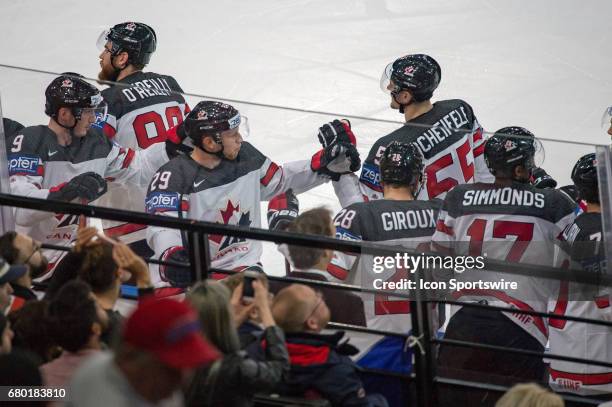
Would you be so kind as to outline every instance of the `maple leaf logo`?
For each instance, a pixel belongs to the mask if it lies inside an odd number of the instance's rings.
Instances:
[[[228,199],[226,207],[224,210],[220,210],[221,218],[223,224],[230,224],[249,227],[251,223],[249,212],[243,213],[240,212],[240,203],[234,204]],[[219,251],[235,243],[244,241],[247,239],[231,237],[222,235],[210,235],[208,239],[219,245]],[[238,219],[234,216],[235,214],[239,215]]]
[[[225,210],[221,210],[221,216],[224,224],[229,224],[229,221],[232,217],[234,213],[238,213],[240,210],[240,204],[235,205],[230,201],[232,200],[228,200],[227,205]]]

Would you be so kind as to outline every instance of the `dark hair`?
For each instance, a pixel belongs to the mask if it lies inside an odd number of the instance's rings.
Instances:
[[[56,343],[50,335],[48,317],[48,301],[27,301],[22,307],[17,310],[10,313],[8,317],[15,335],[13,339],[13,348],[18,348],[32,352],[38,357],[41,364],[50,361],[56,352]]]
[[[299,215],[289,226],[288,231],[295,233],[317,235],[331,237],[335,235],[335,231],[331,227],[332,216],[331,211],[323,207],[319,207],[307,211]],[[288,247],[290,256],[294,266],[299,269],[307,269],[312,267],[317,264],[324,252],[324,249],[306,247],[289,245]]]
[[[66,350],[73,352],[77,351],[87,344],[92,333],[91,328],[94,323],[98,320],[96,309],[95,301],[91,296],[91,288],[84,282],[76,280],[68,283],[59,291],[54,300],[49,303],[49,321],[51,333],[57,344]]]
[[[17,259],[19,251],[15,247],[14,242],[16,238],[17,234],[15,231],[9,231],[0,236],[0,257],[4,258],[9,264],[14,264]]]
[[[92,291],[97,294],[106,292],[114,286],[116,279],[117,266],[112,254],[113,250],[113,246],[103,241],[102,243],[87,247],[83,249],[83,258],[81,266],[78,272],[79,278],[88,283]]]
[[[48,280],[48,285],[46,289],[44,299],[50,301],[54,298],[63,286],[70,281],[76,279],[78,275],[78,271],[81,267],[84,256],[82,252],[75,252],[73,251],[64,256],[60,261],[53,272],[53,275]]]
[[[37,365],[36,357],[28,352],[20,351],[14,351],[10,353],[0,356],[0,386],[42,386],[43,382],[42,377]]]

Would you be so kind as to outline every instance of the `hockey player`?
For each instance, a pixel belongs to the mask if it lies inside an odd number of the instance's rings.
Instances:
[[[239,127],[245,120],[233,106],[217,102],[203,100],[191,111],[177,131],[186,135],[195,147],[191,155],[177,157],[159,169],[150,183],[145,204],[147,212],[246,227],[261,227],[260,203],[290,188],[298,194],[323,183],[344,173],[356,171],[360,164],[358,153],[352,144],[337,143],[315,154],[310,162],[306,160],[288,163],[280,167],[243,139],[246,135]],[[211,235],[209,241],[213,267],[238,270],[258,264],[262,251],[262,243],[229,236]],[[147,231],[147,241],[154,250],[156,257],[162,259],[187,260],[184,241],[178,230],[149,227]],[[185,274],[185,270],[169,266],[160,268],[160,274],[153,277],[157,284],[164,283],[185,287],[191,283]]]
[[[602,222],[598,186],[596,154],[591,153],[580,158],[572,170],[572,179],[580,197],[587,203],[587,211],[576,218],[575,222],[567,227],[560,238],[563,247],[570,256],[573,269],[581,269],[589,273],[606,274],[606,262],[603,243]],[[612,327],[588,324],[560,319],[551,319],[549,323],[550,327],[550,353],[555,354],[612,363]],[[588,365],[550,359],[549,376],[550,386],[557,391],[575,393],[586,396],[601,396],[607,393],[606,398],[612,393],[612,368]],[[552,307],[551,311],[563,315],[569,315],[598,320],[612,320],[612,311],[610,305],[610,288],[562,281],[557,300],[551,303]]]
[[[352,177],[344,177],[341,183],[334,183],[334,187],[343,207],[351,203],[382,198],[383,188],[380,183],[379,161],[386,146],[393,141],[413,142],[417,144],[424,156],[425,186],[419,193],[418,199],[444,198],[445,194],[456,185],[478,181],[491,182],[492,178],[484,162],[482,155],[484,145],[483,130],[478,122],[470,105],[462,100],[448,100],[432,103],[431,99],[441,80],[441,70],[439,65],[431,56],[420,54],[402,56],[387,66],[381,78],[381,89],[391,95],[390,107],[399,111],[404,117],[406,124],[375,142],[363,164],[361,175],[358,181]],[[330,138],[330,132],[323,131],[319,136],[323,141]]]
[[[167,148],[171,152],[170,142],[155,144],[140,152],[121,147],[104,136],[98,129],[89,127],[105,115],[106,108],[99,90],[85,81],[78,74],[68,73],[55,78],[45,90],[46,101],[45,112],[50,118],[48,125],[33,126],[22,129],[7,144],[11,193],[30,197],[66,201],[93,202],[107,191],[107,180],[146,185],[155,171],[168,160]],[[16,230],[42,242],[66,246],[75,239],[78,217],[20,208],[15,208]],[[45,253],[52,269],[63,252],[51,251]]]
[[[122,146],[135,150],[144,149],[155,143],[166,141],[166,131],[182,122],[189,109],[182,95],[182,89],[173,77],[150,72],[143,72],[156,48],[157,38],[153,29],[146,24],[134,22],[118,24],[102,33],[98,41],[98,46],[101,50],[99,79],[118,83],[102,91],[102,95],[108,106],[108,115],[103,128],[106,135]],[[143,212],[146,189],[131,185],[116,185],[109,185],[109,191],[101,200],[102,205]],[[127,243],[141,255],[152,255],[145,241],[145,226],[111,221],[102,221],[107,235],[116,237]]]
[[[353,204],[341,210],[335,217],[336,237],[343,239],[395,244],[411,249],[417,249],[423,242],[427,247],[419,247],[428,251],[431,237],[435,230],[437,215],[442,202],[438,200],[414,200],[423,185],[424,158],[416,144],[394,141],[387,146],[380,160],[381,185],[383,189],[383,199]],[[358,360],[359,365],[368,368],[386,370],[410,374],[412,353],[406,351],[405,342],[402,338],[352,334],[352,341],[361,351]],[[409,278],[409,269],[392,267],[374,275],[376,256],[363,253],[360,258],[337,251],[327,270],[336,280],[372,288],[375,279],[394,282]],[[362,294],[368,328],[398,332],[409,333],[411,328],[410,308],[407,300],[384,295]],[[402,385],[384,392],[386,397],[395,399],[400,396]],[[389,386],[387,379],[384,385]],[[383,382],[376,385],[383,386]]]
[[[457,186],[446,195],[433,238],[433,246],[444,253],[448,252],[460,256],[481,256],[486,253],[487,258],[503,261],[552,266],[556,239],[563,229],[575,219],[575,203],[560,191],[552,189],[538,189],[528,183],[535,166],[534,158],[540,145],[532,133],[522,127],[508,127],[498,130],[486,143],[484,150],[485,160],[495,178],[494,184],[477,183]],[[542,317],[465,307],[452,306],[453,314],[446,329],[445,338],[543,352],[548,338],[548,321]],[[469,269],[453,276],[457,281],[475,283],[474,287],[463,290],[452,290],[452,299],[524,310],[546,312],[548,301],[554,291],[554,280]],[[472,377],[490,381],[502,377],[510,382],[540,380],[545,369],[542,357],[538,357],[478,349],[459,348],[444,344],[440,346],[439,365],[451,377],[459,378]],[[478,391],[463,392],[454,388],[441,391],[442,399],[460,405],[483,405],[495,401]],[[517,289],[479,288],[482,282],[504,282],[516,282]]]

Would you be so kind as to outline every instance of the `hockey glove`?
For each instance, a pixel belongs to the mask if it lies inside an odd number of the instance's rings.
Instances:
[[[542,168],[539,167],[532,171],[531,184],[535,187],[539,189],[554,188],[557,186],[557,182]]]
[[[315,172],[328,176],[334,181],[338,181],[341,175],[351,173],[357,171],[361,165],[359,154],[355,146],[349,143],[337,143],[327,147],[313,155],[311,162],[311,169]]]
[[[174,287],[186,288],[192,284],[192,279],[190,267],[188,266],[189,262],[189,257],[187,251],[182,247],[176,246],[168,249],[162,256],[162,261],[176,262],[185,264],[185,266],[173,265],[160,265],[159,270],[162,281],[168,282]]]
[[[298,199],[291,189],[287,190],[287,191],[276,196],[269,201],[268,206],[267,216],[269,228],[271,230],[286,230],[289,225],[299,214],[299,203]]]
[[[337,142],[340,143],[349,143],[356,146],[356,138],[351,129],[350,123],[346,118],[341,121],[336,119],[336,120],[325,124],[319,128],[318,138],[323,148],[326,148]]]
[[[190,154],[193,150],[193,148],[184,143],[187,137],[185,132],[183,123],[180,124],[172,128],[167,131],[166,147],[166,151],[170,159],[171,159],[179,155],[186,155]]]
[[[79,198],[85,199],[88,201],[92,201],[103,195],[107,190],[107,181],[95,172],[87,172],[76,176],[67,182],[51,188],[47,199],[65,201],[69,202]]]

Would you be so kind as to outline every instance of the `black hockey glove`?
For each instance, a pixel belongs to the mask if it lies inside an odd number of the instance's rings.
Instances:
[[[65,201],[69,202],[79,198],[85,199],[88,201],[92,201],[103,195],[107,190],[107,181],[95,172],[87,172],[76,176],[67,182],[51,188],[47,199]]]
[[[341,121],[336,119],[336,120],[325,124],[319,128],[318,139],[324,149],[337,142],[340,143],[349,143],[356,146],[356,138],[351,129],[350,123],[346,118]]]
[[[338,181],[341,175],[355,172],[360,169],[361,163],[359,154],[355,146],[349,143],[335,143],[316,153],[311,160],[311,169],[315,172],[328,176],[334,181]]]
[[[190,267],[184,267],[176,265],[161,265],[159,269],[161,278],[162,280],[171,284],[170,286],[184,288],[189,287],[192,283],[192,279]],[[177,246],[169,248],[162,256],[162,261],[178,262],[179,263],[189,264],[189,256],[186,250],[182,247]]]
[[[171,159],[179,155],[186,155],[190,154],[193,150],[193,148],[184,143],[187,138],[187,136],[185,132],[183,123],[180,124],[172,128],[167,131],[166,147],[166,151],[170,159]]]
[[[535,187],[539,189],[554,188],[557,186],[557,182],[542,168],[539,167],[532,171],[531,184]]]
[[[267,213],[268,225],[270,230],[286,230],[289,225],[299,214],[299,203],[298,199],[291,189],[287,190],[287,191],[276,196],[269,201]]]

